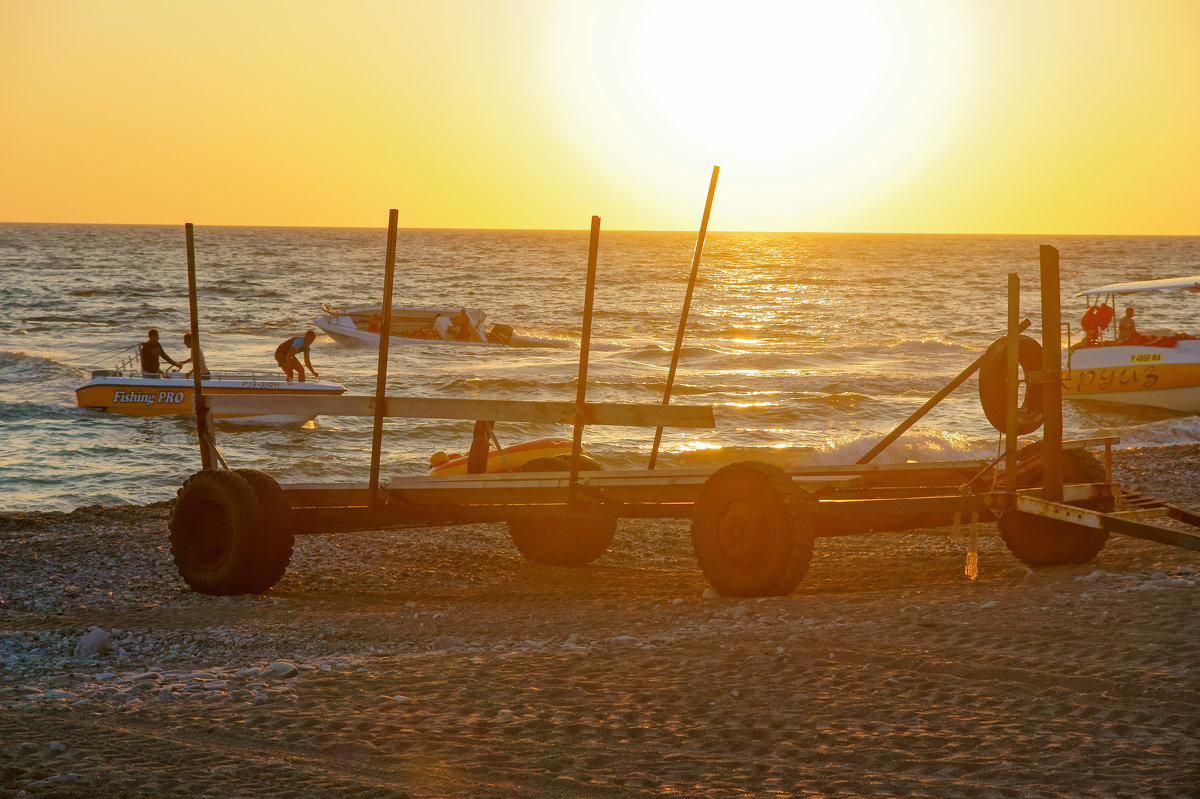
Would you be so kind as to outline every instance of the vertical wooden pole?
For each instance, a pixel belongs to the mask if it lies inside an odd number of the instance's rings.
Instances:
[[[198,441],[200,450],[202,469],[206,470],[214,468],[211,438],[209,427],[211,422],[203,395],[201,370],[193,357],[194,394],[193,405],[196,420]],[[188,222],[185,226],[191,339],[194,352],[200,352],[200,344],[198,326],[198,302],[196,280],[196,270],[193,223]]]
[[[679,325],[663,398],[663,406],[669,405],[673,383],[680,355],[688,317],[702,253],[719,170],[719,166],[714,165],[693,258],[689,280],[681,313]],[[660,425],[656,430],[648,467],[651,471],[655,468],[657,456],[664,428]]]
[[[377,381],[374,405],[374,419],[369,481],[372,505],[379,505],[382,498],[379,486],[379,476],[383,421],[386,403],[386,389],[387,363],[392,312],[392,293],[397,232],[398,209],[391,209],[389,214],[382,315],[378,353],[377,370]]]
[[[575,412],[571,464],[569,479],[569,500],[574,502],[577,486],[585,415],[586,389],[597,262],[600,225],[600,216],[593,216],[591,222],[584,308],[577,391],[575,403]]]
[[[1018,435],[1017,429],[1019,349],[1020,333],[1023,328],[1019,323],[1020,309],[1020,281],[1017,273],[1009,273],[1008,278],[1008,307],[1006,353],[1006,432],[1005,488],[1010,494],[1016,491]],[[1027,384],[1027,391],[1032,390]]]
[[[1061,320],[1059,268],[1059,252],[1051,245],[1040,245],[1043,359],[1042,368],[1043,413],[1044,417],[1043,450],[1044,498],[1050,501],[1063,501],[1062,447]]]

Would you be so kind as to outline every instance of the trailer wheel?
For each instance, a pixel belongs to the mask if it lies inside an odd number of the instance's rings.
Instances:
[[[180,574],[191,588],[201,593],[219,595],[242,593],[251,582],[258,562],[255,545],[257,534],[263,525],[263,513],[256,491],[245,478],[231,471],[205,470],[191,476],[179,490],[169,524],[172,555]]]
[[[508,522],[510,537],[517,549],[526,559],[548,565],[564,567],[580,567],[592,562],[608,551],[615,534],[617,523],[617,517],[608,513],[590,514],[565,512],[552,517],[512,519]]]
[[[520,553],[528,560],[553,566],[578,567],[592,562],[607,552],[615,535],[617,517],[606,513],[590,514],[565,512],[560,515],[512,519],[508,523],[510,537]],[[568,454],[534,459],[522,466],[519,472],[565,472],[570,470],[571,458]],[[594,459],[585,455],[580,458],[580,471],[598,471],[602,468]]]
[[[740,462],[723,467],[707,479],[693,511],[692,536],[693,546],[699,565],[715,590],[726,596],[756,596],[785,595],[794,590],[809,568],[813,550],[813,537],[803,492],[796,488],[779,467],[759,462]]]
[[[1087,563],[1099,554],[1106,544],[1108,533],[1101,531],[1018,511],[1005,512],[998,522],[1001,535],[1010,552],[1022,562],[1033,568]]]
[[[997,522],[1001,536],[1010,552],[1022,562],[1031,567],[1042,567],[1084,564],[1095,558],[1104,547],[1108,539],[1108,532],[1079,526],[1018,511],[1005,513]],[[1105,468],[1092,453],[1084,449],[1063,450],[1063,479],[1069,483],[1100,483],[1105,481]],[[1040,466],[1020,476],[1023,485],[1037,485],[1043,481]],[[1018,456],[1027,461],[1041,453],[1041,442],[1036,442],[1021,449]],[[1112,502],[1096,500],[1079,503],[1081,507],[1104,511],[1112,510]]]
[[[291,507],[282,489],[274,478],[264,471],[251,469],[240,469],[235,472],[243,477],[255,492],[262,515],[262,523],[254,542],[253,557],[256,564],[247,576],[243,588],[246,593],[260,593],[272,587],[285,573],[293,551],[294,541],[291,524]]]

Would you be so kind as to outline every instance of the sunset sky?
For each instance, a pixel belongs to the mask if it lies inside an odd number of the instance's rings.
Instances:
[[[721,166],[712,230],[990,233],[1200,234],[1200,3],[1195,0],[837,0],[781,2],[678,0],[348,0],[321,2],[298,0],[0,0],[0,221],[383,227],[393,206],[403,227],[582,229],[598,213],[607,229],[695,229],[713,164]]]

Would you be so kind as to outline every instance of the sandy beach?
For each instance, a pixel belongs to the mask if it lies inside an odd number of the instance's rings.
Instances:
[[[793,596],[768,600],[716,597],[695,565],[686,523],[623,520],[611,552],[585,569],[553,569],[521,560],[502,525],[410,529],[300,538],[288,573],[268,595],[219,598],[191,593],[171,564],[166,531],[168,503],[53,513],[0,513],[0,796],[179,797],[705,796],[1200,797],[1200,554],[1116,536],[1089,565],[1030,571],[1009,554],[991,524],[981,529],[979,580],[964,577],[966,539],[943,530],[818,540],[812,569]],[[1200,444],[1115,452],[1115,477],[1127,488],[1200,509]]]

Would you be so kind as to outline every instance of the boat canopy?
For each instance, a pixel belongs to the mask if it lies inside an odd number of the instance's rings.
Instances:
[[[1160,290],[1175,289],[1184,289],[1200,293],[1200,274],[1192,276],[1108,284],[1094,289],[1079,292],[1074,296],[1096,296],[1112,294],[1121,295]]]

